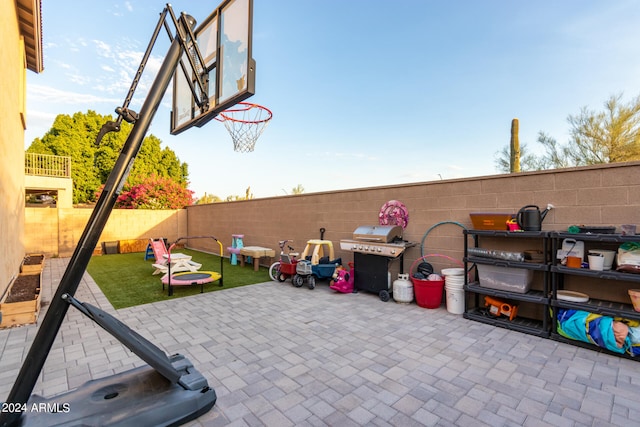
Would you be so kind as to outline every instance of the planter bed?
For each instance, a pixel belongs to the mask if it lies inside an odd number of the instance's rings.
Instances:
[[[35,273],[39,273],[43,270],[44,266],[45,258],[43,254],[31,254],[24,257],[21,267],[20,272],[26,274]]]
[[[141,252],[145,252],[147,247],[149,243],[149,239],[131,239],[129,240],[120,240],[118,243],[118,252],[122,254],[127,253]]]
[[[41,299],[40,295],[41,277],[41,273],[21,273],[11,284],[0,302],[0,311],[2,314],[2,320],[0,324],[0,328],[6,328],[21,325],[35,323],[40,309],[40,303]]]

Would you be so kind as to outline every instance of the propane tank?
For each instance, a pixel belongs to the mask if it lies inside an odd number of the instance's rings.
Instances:
[[[404,274],[400,273],[402,274],[398,274],[398,278],[393,282],[393,286],[392,293],[394,300],[398,303],[403,303],[407,304],[412,302],[414,297],[413,285],[409,278],[409,274]]]

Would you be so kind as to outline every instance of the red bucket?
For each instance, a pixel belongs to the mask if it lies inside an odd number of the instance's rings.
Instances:
[[[441,305],[443,298],[444,280],[431,280],[417,279],[412,277],[411,279],[414,287],[414,293],[417,305],[424,308],[432,309],[437,308]]]
[[[440,307],[443,299],[445,280],[427,280],[414,278],[412,274],[411,278],[414,288],[414,293],[417,305],[424,308],[434,309]],[[464,264],[460,261],[445,255],[437,254],[430,254],[421,257],[415,260],[410,269],[411,273],[418,263],[429,257],[437,257],[444,258],[464,267]]]

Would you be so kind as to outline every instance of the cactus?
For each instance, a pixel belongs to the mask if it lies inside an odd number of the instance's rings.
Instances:
[[[518,133],[519,133],[519,122],[517,118],[512,119],[511,128],[510,153],[510,173],[516,173],[520,172],[520,149]]]

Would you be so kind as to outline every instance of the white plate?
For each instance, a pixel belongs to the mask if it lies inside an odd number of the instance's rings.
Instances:
[[[586,294],[574,291],[566,290],[557,290],[557,299],[566,301],[577,302],[586,302],[589,300],[589,296]]]

